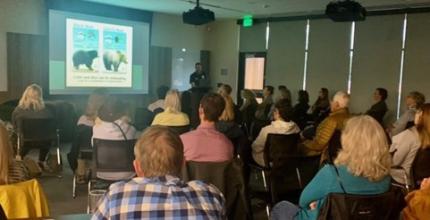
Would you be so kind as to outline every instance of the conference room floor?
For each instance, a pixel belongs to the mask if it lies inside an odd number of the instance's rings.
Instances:
[[[62,145],[61,147],[63,166],[63,171],[59,174],[62,178],[58,178],[55,174],[44,172],[38,179],[42,186],[48,200],[51,217],[56,218],[63,215],[86,213],[87,203],[87,184],[77,185],[76,198],[72,198],[72,184],[73,174],[66,159],[66,155],[70,148],[71,144],[67,143]],[[267,219],[265,211],[265,202],[253,200],[252,203],[252,207],[254,214],[254,219]],[[29,153],[30,157],[36,160],[38,155],[38,151],[34,150]],[[253,184],[262,185],[262,181],[251,177]]]
[[[50,211],[51,217],[55,218],[61,215],[69,214],[86,213],[87,201],[87,189],[86,185],[78,185],[77,190],[77,195],[75,199],[73,199],[72,194],[72,184],[73,174],[66,159],[66,155],[69,150],[71,145],[67,143],[68,144],[62,144],[61,148],[63,165],[63,170],[60,174],[62,178],[59,178],[53,174],[44,172],[41,177],[37,177],[42,186],[47,197]],[[32,150],[29,155],[33,158],[36,159],[39,152]]]

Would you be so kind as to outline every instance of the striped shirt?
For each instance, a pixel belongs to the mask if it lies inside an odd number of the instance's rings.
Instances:
[[[224,198],[220,191],[216,187],[206,184],[201,181],[191,181],[187,183],[182,182],[179,178],[167,175],[168,176],[155,177],[151,178],[137,177],[127,182],[119,182],[111,185],[108,192],[102,200],[92,218],[93,220],[104,219],[225,219]]]

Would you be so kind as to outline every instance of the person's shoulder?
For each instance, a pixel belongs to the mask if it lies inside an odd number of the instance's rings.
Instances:
[[[187,183],[187,184],[190,188],[192,191],[203,192],[208,192],[214,195],[215,195],[219,196],[223,194],[221,192],[218,188],[211,184],[204,182],[200,180],[194,180]]]
[[[392,137],[394,143],[395,142],[404,142],[402,141],[415,142],[413,141],[417,140],[419,141],[419,137],[418,134],[414,128],[410,128],[403,131]]]

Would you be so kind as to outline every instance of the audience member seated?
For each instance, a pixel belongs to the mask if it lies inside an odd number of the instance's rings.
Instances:
[[[106,89],[102,88],[98,88],[100,89],[96,89],[89,95],[86,107],[85,112],[78,120],[77,125],[83,125],[91,127],[93,127],[96,119],[97,117],[97,113],[100,108],[108,97],[108,93]]]
[[[382,126],[383,124],[383,120],[385,115],[388,110],[385,100],[387,99],[388,95],[388,93],[386,89],[382,88],[377,88],[374,93],[373,97],[375,102],[375,104],[373,104],[369,110],[367,110],[366,114],[371,116],[377,120]]]
[[[317,219],[320,210],[329,193],[342,193],[364,195],[381,194],[387,192],[390,186],[390,178],[389,173],[391,162],[386,136],[382,128],[375,119],[369,116],[357,116],[347,121],[341,140],[343,147],[333,165],[325,165],[305,188],[300,196],[299,207],[287,201],[283,201],[274,206],[272,213],[272,219]]]
[[[107,193],[96,210],[92,219],[129,219],[131,218],[142,219],[226,219],[225,200],[222,194],[216,187],[197,180],[186,183],[182,182],[178,177],[184,161],[184,147],[179,137],[172,131],[164,127],[158,126],[154,126],[147,129],[135,145],[135,159],[133,163],[137,176],[128,182],[119,182],[111,185]]]
[[[17,131],[21,125],[21,124],[24,119],[37,118],[55,118],[55,111],[46,107],[43,98],[43,93],[42,89],[39,85],[35,84],[30,84],[25,90],[20,100],[18,105],[15,109],[12,114],[12,123]],[[47,154],[49,153],[49,148],[44,147],[40,148],[38,165],[43,169],[49,169],[45,162]],[[25,156],[31,149],[27,147],[23,147],[21,152],[21,156]]]
[[[321,88],[317,99],[311,108],[312,116],[313,121],[314,119],[314,124],[317,125],[326,117],[327,117],[330,111],[329,93],[327,88]]]
[[[299,133],[300,129],[291,119],[292,110],[288,99],[281,99],[275,104],[275,108],[273,116],[275,120],[271,122],[271,125],[265,126],[260,132],[258,136],[252,145],[252,154],[255,161],[261,166],[265,166],[264,157],[264,149],[266,141],[268,134],[274,133],[277,134],[290,134]]]
[[[103,88],[98,88],[100,89],[96,89],[89,95],[86,107],[85,112],[79,119],[77,123],[77,126],[84,126],[93,127],[96,119],[97,118],[97,114],[100,108],[103,104],[107,98],[108,96],[107,90]],[[79,145],[73,142],[70,151],[67,155],[68,160],[71,168],[74,172],[76,170],[77,166],[77,161],[79,154],[80,148],[79,150]]]
[[[167,92],[164,104],[164,111],[156,115],[152,123],[152,125],[175,126],[182,126],[189,125],[190,123],[188,116],[184,113],[181,112],[181,102],[179,92],[176,90],[171,90]]]
[[[18,161],[13,158],[13,150],[10,141],[8,132],[4,126],[0,124],[0,185],[18,183],[16,182],[21,182],[31,179],[27,169],[22,161]]]
[[[408,194],[405,199],[407,204],[405,208],[403,210],[401,219],[406,220],[411,220],[430,219],[430,178],[425,178],[422,182],[419,190],[416,190]]]
[[[194,130],[181,135],[181,138],[184,145],[184,154],[186,161],[209,162],[221,162],[231,160],[233,157],[233,146],[230,140],[223,134],[216,130],[215,125],[225,108],[225,101],[221,95],[213,93],[209,93],[204,96],[200,102],[199,111],[200,125]]]
[[[231,100],[233,104],[234,114],[234,121],[239,124],[242,122],[239,106],[237,106],[234,102],[232,96],[231,98],[232,88],[230,85],[226,84],[221,84],[218,89],[218,93],[223,96],[228,96]]]
[[[298,103],[294,106],[293,111],[293,119],[300,128],[303,129],[306,125],[309,118],[308,114],[307,113],[310,107],[308,103],[309,103],[309,96],[308,92],[304,90],[300,90],[298,93]]]
[[[407,128],[408,122],[410,125],[414,121],[416,110],[422,106],[425,102],[425,97],[422,93],[415,91],[411,92],[410,92],[406,98],[406,101],[407,109],[392,126],[389,130],[390,135],[393,136],[398,134]]]
[[[157,109],[165,110],[165,106],[164,101],[166,95],[169,90],[169,87],[164,85],[159,87],[158,86],[157,92],[158,100],[152,103],[147,107],[149,111],[153,112]]]
[[[332,136],[336,130],[342,130],[346,121],[350,116],[348,109],[349,98],[349,94],[343,91],[338,91],[334,96],[330,104],[331,112],[327,118],[323,120],[317,128],[315,137],[311,140],[307,140],[303,142],[303,150],[306,155],[314,155],[323,154],[322,160],[323,159],[329,142]]]
[[[289,100],[291,106],[292,99],[291,97],[291,93],[289,89],[284,85],[279,85],[278,88],[279,93],[277,98],[276,102],[282,99],[286,99]]]
[[[265,86],[263,90],[263,101],[257,107],[257,109],[255,113],[255,117],[257,120],[264,121],[268,120],[269,115],[271,107],[273,104],[273,96],[274,90],[273,86]]]
[[[396,135],[392,139],[392,143],[390,151],[393,155],[393,167],[400,167],[403,169],[392,169],[391,174],[394,180],[399,183],[406,184],[410,184],[411,181],[405,182],[404,176],[405,172],[409,178],[410,174],[410,170],[413,162],[415,158],[416,154],[420,147],[427,148],[425,147],[430,146],[430,105],[429,103],[422,105],[416,113],[415,118],[415,126],[408,129]]]
[[[251,125],[255,118],[255,114],[258,104],[256,97],[253,91],[246,89],[245,89],[241,91],[241,97],[243,100],[242,106],[240,108],[241,115],[242,117],[242,123],[246,128],[248,132],[251,127]]]
[[[126,113],[126,108],[124,103],[118,99],[114,97],[109,97],[99,110],[97,119],[93,128],[93,134],[92,138],[102,139],[109,140],[128,140],[135,139],[139,136],[135,128],[130,124],[130,120]],[[136,175],[134,172],[117,172],[113,173],[107,172],[98,172],[96,177],[107,180],[112,180],[129,179]]]
[[[222,133],[231,140],[231,141],[236,148],[240,138],[244,138],[244,134],[242,130],[239,126],[235,121],[235,117],[236,115],[234,111],[234,103],[231,97],[232,96],[230,96],[223,93],[221,95],[224,99],[225,103],[225,107],[221,115],[215,125],[217,130]]]

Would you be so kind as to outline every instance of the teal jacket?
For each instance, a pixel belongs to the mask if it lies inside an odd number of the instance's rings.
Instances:
[[[325,165],[305,188],[300,197],[299,205],[301,209],[295,219],[317,219],[320,210],[326,198],[329,193],[343,193],[342,188],[340,187],[334,167],[330,165]],[[387,192],[389,190],[391,179],[389,175],[377,182],[372,182],[363,177],[352,175],[345,166],[339,166],[338,169],[340,178],[347,194],[359,194],[363,195],[370,194],[379,194]],[[317,201],[317,208],[313,210],[309,210],[309,204],[314,201]]]

